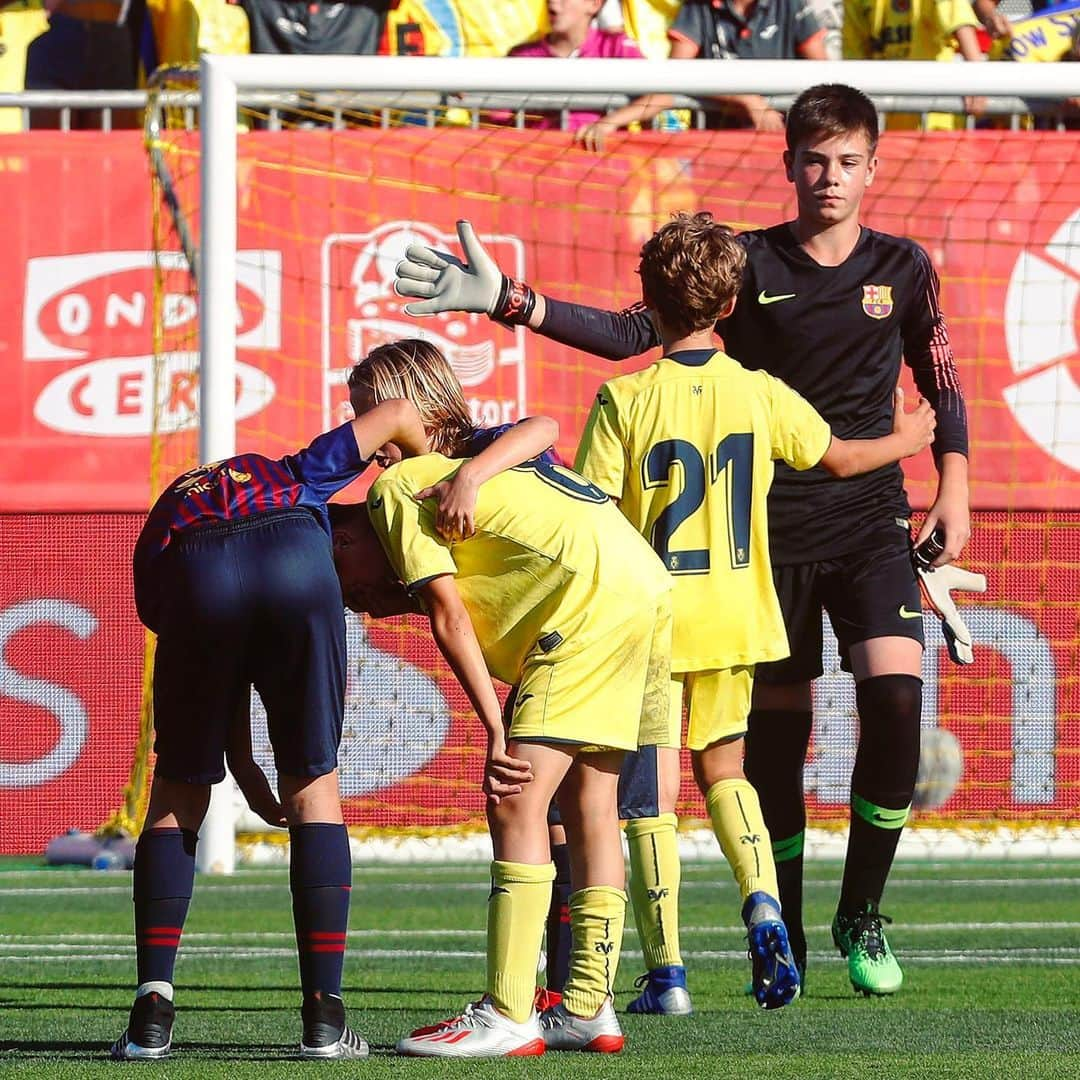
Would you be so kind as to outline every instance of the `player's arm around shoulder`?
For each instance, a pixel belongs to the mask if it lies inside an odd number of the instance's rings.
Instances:
[[[380,403],[350,423],[361,456],[366,460],[370,460],[378,449],[387,443],[393,443],[401,449],[404,456],[414,456],[426,453],[428,449],[427,435],[418,411],[412,402],[402,399],[392,399]]]
[[[903,390],[898,386],[894,392],[894,417],[892,434],[876,439],[845,440],[833,436],[828,449],[821,460],[821,465],[836,476],[846,477],[868,472],[918,453],[933,442],[936,416],[928,401],[920,398],[915,408],[909,412],[905,407]]]
[[[483,788],[489,802],[498,803],[502,797],[518,793],[532,778],[530,763],[508,756],[506,749],[506,736],[499,703],[467,608],[452,575],[442,574],[420,585],[418,591],[429,617],[433,637],[441,653],[454,673],[487,732],[487,755]]]
[[[475,531],[475,510],[479,489],[483,483],[495,476],[539,456],[554,447],[560,434],[558,422],[547,416],[533,416],[522,419],[496,438],[477,455],[465,461],[452,476],[417,492],[415,497],[419,502],[432,497],[436,501],[435,526],[440,536],[450,541],[468,539]]]

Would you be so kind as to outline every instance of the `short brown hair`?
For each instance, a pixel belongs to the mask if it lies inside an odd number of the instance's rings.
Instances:
[[[392,399],[406,399],[416,406],[429,439],[431,451],[458,458],[476,431],[461,385],[451,366],[439,349],[428,341],[417,339],[404,339],[378,346],[352,367],[347,380],[350,390],[364,390],[371,398],[374,405]]]
[[[823,136],[827,138],[861,131],[867,136],[871,155],[876,151],[879,135],[878,113],[871,100],[861,90],[842,84],[819,84],[809,88],[798,96],[787,115],[786,126],[786,143],[789,151],[794,152],[800,143]]]
[[[643,245],[638,269],[645,303],[656,312],[665,329],[675,333],[686,334],[711,327],[740,289],[746,260],[745,252],[730,228],[715,221],[709,212],[678,212]]]

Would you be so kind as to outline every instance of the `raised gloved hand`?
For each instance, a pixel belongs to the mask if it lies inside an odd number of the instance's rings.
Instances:
[[[987,587],[985,576],[950,564],[930,569],[916,563],[916,571],[924,597],[929,605],[942,620],[942,630],[951,659],[958,664],[970,664],[974,662],[971,635],[951,596],[952,590],[984,593]]]
[[[400,296],[420,299],[405,305],[405,313],[415,316],[426,316],[451,311],[487,314],[497,321],[509,325],[525,324],[536,305],[535,293],[527,284],[514,280],[503,273],[478,240],[470,222],[463,220],[457,222],[458,237],[467,262],[463,262],[454,255],[418,245],[407,247],[406,258],[395,267],[395,290]]]

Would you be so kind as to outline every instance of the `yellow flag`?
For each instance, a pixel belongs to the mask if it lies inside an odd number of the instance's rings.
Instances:
[[[1080,0],[1078,2],[1060,4],[1012,23],[1012,34],[1009,40],[1002,39],[996,42],[990,52],[990,58],[1027,62],[1059,61],[1070,48],[1074,32],[1080,19]]]

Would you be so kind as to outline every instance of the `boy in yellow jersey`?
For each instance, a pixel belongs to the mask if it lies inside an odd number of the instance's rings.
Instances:
[[[398,1052],[413,1056],[494,1057],[538,1054],[549,1048],[614,1052],[624,1041],[611,1001],[625,914],[624,872],[615,792],[624,753],[646,743],[668,744],[671,580],[654,553],[602,491],[568,469],[538,458],[487,480],[478,492],[474,532],[467,540],[444,540],[435,529],[435,500],[414,496],[452,475],[461,463],[434,454],[395,464],[374,483],[365,507],[332,507],[334,554],[345,602],[351,609],[384,616],[414,609],[414,596],[430,619],[432,634],[488,733],[484,787],[494,854],[488,910],[488,962],[486,995],[451,1021],[415,1031],[398,1043]],[[569,898],[573,956],[562,1002],[538,1017],[533,1003],[535,971],[554,875],[547,830],[547,807],[557,788],[569,842],[574,893]],[[519,686],[508,729],[504,727],[491,677]]]
[[[714,830],[740,888],[752,962],[754,998],[765,1008],[784,1007],[798,995],[801,980],[781,915],[772,849],[756,793],[743,774],[742,758],[755,664],[787,657],[789,648],[770,566],[765,502],[776,459],[802,471],[819,464],[836,475],[854,475],[914,454],[932,442],[934,415],[926,401],[907,414],[898,390],[893,434],[874,440],[840,440],[801,395],[765,371],[749,371],[715,347],[712,327],[733,312],[747,256],[732,232],[705,213],[679,213],[643,246],[639,268],[644,303],[654,312],[664,356],[645,370],[605,382],[596,398],[577,454],[576,469],[619,502],[623,514],[649,541],[673,577],[672,695],[666,745],[678,745],[684,697],[689,718],[686,742]],[[690,1012],[678,942],[679,869],[674,808],[679,785],[679,752],[657,750],[658,817],[628,821],[632,898],[649,973],[646,990],[630,1010],[638,1012]],[[633,787],[632,769],[623,780]]]

